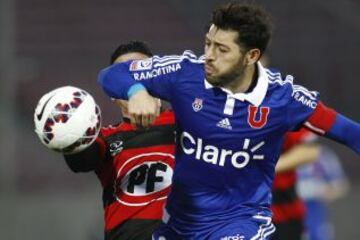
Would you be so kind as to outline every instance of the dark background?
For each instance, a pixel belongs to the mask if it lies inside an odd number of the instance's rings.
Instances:
[[[61,156],[43,147],[33,132],[33,112],[37,102],[44,93],[64,85],[74,85],[85,89],[93,95],[101,107],[105,125],[119,121],[120,113],[103,93],[96,83],[96,77],[99,70],[108,64],[110,54],[119,43],[133,39],[145,40],[157,54],[180,54],[186,49],[192,49],[199,55],[203,54],[204,27],[208,22],[212,7],[226,1],[202,0],[156,0],[152,1],[140,0],[76,0],[0,0],[0,131],[0,238],[8,240],[27,239],[96,239],[102,228],[101,188],[93,174],[73,174],[67,168]],[[257,1],[272,13],[275,25],[274,37],[268,50],[272,66],[295,76],[295,82],[320,92],[324,102],[354,120],[360,121],[359,101],[360,77],[359,57],[360,51],[360,2],[353,0],[318,0],[266,1]],[[360,239],[360,230],[355,223],[359,215],[360,187],[360,158],[345,147],[327,140],[322,141],[334,148],[340,156],[351,183],[350,193],[343,199],[331,205],[331,215],[336,227],[337,239],[344,240]]]

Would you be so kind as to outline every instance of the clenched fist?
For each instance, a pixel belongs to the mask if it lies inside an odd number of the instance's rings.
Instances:
[[[132,95],[128,102],[128,111],[131,123],[135,128],[143,127],[145,128],[149,127],[160,113],[160,103],[159,99],[153,97],[145,90],[140,90]]]

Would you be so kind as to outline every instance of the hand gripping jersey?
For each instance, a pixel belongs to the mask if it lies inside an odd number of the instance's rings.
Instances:
[[[105,227],[105,240],[150,240],[152,232],[158,227],[162,215],[165,202],[170,189],[174,163],[174,144],[175,136],[174,117],[172,112],[165,111],[158,117],[153,125],[148,130],[134,130],[130,124],[125,122],[115,127],[102,128],[100,134],[95,143],[83,152],[75,155],[65,155],[66,161],[73,171],[89,171],[94,170],[103,187],[103,196]]]
[[[169,196],[163,220],[168,228],[177,233],[180,239],[213,239],[213,233],[232,223],[240,222],[244,219],[252,219],[256,216],[266,218],[270,217],[271,190],[275,165],[281,150],[285,132],[298,128],[305,123],[314,130],[327,134],[331,137],[349,145],[360,154],[360,125],[350,121],[330,110],[318,102],[318,94],[293,83],[293,76],[282,77],[280,73],[265,68],[258,62],[257,67],[258,78],[252,91],[248,93],[233,93],[226,89],[214,87],[204,78],[204,61],[195,57],[191,52],[187,51],[181,56],[154,57],[150,59],[117,64],[102,70],[99,75],[98,82],[110,97],[127,99],[128,91],[140,81],[152,95],[169,101],[175,111],[177,136],[176,165],[174,172],[172,190]],[[273,230],[268,221],[260,226],[252,239],[262,239]],[[232,239],[232,236],[251,236],[241,231],[225,234],[223,239]],[[353,136],[345,136],[340,129],[346,129]]]

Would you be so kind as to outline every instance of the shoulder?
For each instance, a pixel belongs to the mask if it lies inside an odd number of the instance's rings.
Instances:
[[[203,56],[197,57],[191,50],[186,50],[180,55],[170,55],[162,57],[156,56],[152,57],[153,61],[152,65],[153,71],[155,71],[159,74],[175,73],[175,78],[177,83],[194,82],[203,81],[204,77],[204,65],[205,57]]]
[[[99,138],[106,138],[112,135],[114,135],[124,133],[134,132],[136,131],[129,122],[123,122],[115,124],[105,126],[100,129],[100,131]],[[152,126],[150,126],[149,130],[154,127],[158,126],[167,125],[175,125],[175,118],[174,114],[172,110],[166,110],[160,113],[160,114],[155,120]]]
[[[172,110],[166,110],[162,112],[161,113],[156,119],[153,125],[155,126],[162,125],[174,125],[175,123],[175,116]]]
[[[160,56],[156,55],[151,58],[152,59],[147,61],[152,61],[151,63],[153,68],[159,68],[170,65],[174,65],[179,64],[178,67],[185,66],[191,66],[202,65],[204,62],[204,56],[200,56],[200,57],[196,56],[191,50],[186,50],[180,55],[172,55]]]
[[[130,124],[123,122],[115,124],[112,125],[109,125],[101,127],[99,137],[106,138],[112,135],[114,135],[120,133],[120,132],[133,131],[133,126],[132,128],[131,124]]]
[[[156,55],[151,58],[146,59],[142,60],[135,60],[130,63],[129,68],[130,72],[132,72],[135,80],[143,80],[162,75],[169,75],[178,77],[181,76],[192,76],[197,73],[200,73],[203,68],[204,57],[197,57],[191,50],[186,50],[180,55],[168,55],[162,56]]]
[[[304,87],[300,85],[294,83],[294,76],[289,74],[284,75],[278,70],[273,68],[269,68],[265,70],[268,77],[269,85],[269,91],[273,93],[279,100],[282,99],[294,100],[301,103],[305,105],[314,105],[317,100],[319,96],[319,93],[315,91],[311,91]]]
[[[185,61],[195,63],[204,63],[204,56],[202,56],[198,57],[193,51],[189,50],[185,50],[181,55],[168,55],[162,56],[156,55],[152,57],[153,63],[156,64],[160,64],[164,62],[180,62]]]
[[[267,74],[269,84],[269,88],[276,89],[280,89],[286,91],[286,90],[290,90],[292,89],[294,77],[291,75],[283,75],[278,69],[272,68],[265,68],[266,76]]]
[[[272,68],[264,68],[264,73],[266,76],[268,83],[268,88],[267,95],[273,104],[279,106],[286,105],[289,101],[291,98],[293,90],[293,81],[294,77],[291,75],[283,75],[279,70]]]

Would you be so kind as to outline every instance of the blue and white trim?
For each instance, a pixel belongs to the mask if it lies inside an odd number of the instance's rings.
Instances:
[[[252,218],[263,220],[261,221],[265,221],[265,223],[261,224],[256,235],[251,238],[250,240],[267,240],[267,237],[271,235],[271,234],[275,232],[275,228],[276,229],[271,220],[271,217],[267,217],[259,215],[256,215]]]
[[[166,66],[166,65],[179,63],[185,60],[188,60],[193,63],[197,63],[201,64],[204,63],[204,58],[203,56],[199,58],[191,51],[187,50],[181,55],[170,55],[163,57],[158,56],[156,55],[152,57],[153,62],[153,66],[154,68]]]

